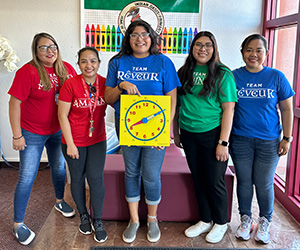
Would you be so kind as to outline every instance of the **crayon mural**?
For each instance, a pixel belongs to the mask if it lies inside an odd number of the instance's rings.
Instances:
[[[123,36],[129,24],[135,20],[142,19],[148,22],[160,37],[159,42],[159,48],[160,52],[169,55],[188,54],[190,44],[195,34],[197,34],[200,26],[199,1],[193,0],[153,0],[150,2],[146,1],[106,0],[82,0],[82,18],[81,22],[82,46],[89,46],[94,47],[102,53],[109,52],[119,52]]]

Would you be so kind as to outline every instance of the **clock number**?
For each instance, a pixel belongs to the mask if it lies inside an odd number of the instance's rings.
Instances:
[[[157,108],[155,107],[157,106],[153,105],[153,109]]]
[[[148,107],[148,104],[150,103],[145,103],[144,101],[143,106]]]
[[[136,109],[141,109],[141,105],[136,105]]]
[[[155,135],[153,131],[151,135],[152,136],[154,136]]]
[[[138,134],[140,133],[136,132],[136,136],[138,136]]]
[[[127,122],[130,122],[131,121],[129,117],[127,120]]]
[[[160,119],[160,123],[163,123],[163,119]]]
[[[160,131],[160,128],[158,126],[157,130]]]
[[[145,140],[147,138],[146,134],[144,134],[143,137]]]
[[[134,111],[130,111],[130,115],[136,115],[136,112]]]

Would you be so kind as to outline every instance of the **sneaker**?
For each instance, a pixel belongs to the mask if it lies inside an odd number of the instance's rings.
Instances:
[[[147,223],[148,229],[147,237],[148,241],[153,243],[158,241],[160,238],[161,234],[160,230],[158,226],[158,222],[157,221],[155,222],[151,221]]]
[[[269,243],[270,239],[270,222],[264,217],[259,217],[257,227],[257,231],[255,236],[255,240],[261,243],[265,244]]]
[[[35,233],[28,228],[24,223],[20,223],[22,224],[19,224],[13,228],[13,233],[15,237],[21,244],[26,245],[27,245],[32,242],[32,241],[35,237]]]
[[[88,213],[82,213],[84,214],[80,214],[80,219],[81,223],[79,227],[79,231],[83,234],[88,235],[86,234],[91,234],[92,232],[91,223],[90,218]]]
[[[215,224],[211,230],[207,235],[206,237],[206,241],[210,243],[217,243],[221,241],[224,236],[226,232],[228,227],[226,222],[226,224],[221,225],[217,224]]]
[[[245,240],[245,241],[250,239],[250,234],[253,230],[255,226],[254,227],[254,222],[248,215],[244,214],[241,218],[241,222],[239,226],[235,235],[235,237],[241,240]]]
[[[203,233],[209,232],[212,228],[213,224],[212,222],[208,223],[202,222],[204,221],[199,221],[198,223],[192,226],[191,226],[184,231],[186,232],[184,232],[187,237],[196,237]]]
[[[127,227],[124,231],[122,237],[124,242],[128,243],[132,243],[135,239],[136,238],[136,234],[140,224],[138,223],[137,223],[131,222],[133,223],[129,223]]]
[[[71,217],[75,215],[75,210],[71,207],[63,200],[60,202],[56,202],[54,207],[57,211],[61,212],[63,216],[67,217]]]
[[[93,229],[95,234],[94,235],[94,240],[97,242],[102,243],[106,241],[108,237],[106,232],[103,226],[102,220],[100,219],[95,219],[93,223]]]

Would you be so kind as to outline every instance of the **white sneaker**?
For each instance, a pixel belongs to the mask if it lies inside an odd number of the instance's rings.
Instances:
[[[255,226],[254,223],[254,222],[248,215],[244,214],[241,218],[241,222],[236,232],[235,237],[241,240],[245,240],[245,241],[250,239],[250,234],[253,230]]]
[[[198,223],[186,229],[185,232],[184,232],[187,237],[196,237],[203,233],[209,232],[211,229],[213,225],[212,222],[208,223],[202,222],[204,221],[199,221]]]
[[[206,241],[210,243],[217,243],[221,241],[224,236],[226,232],[228,227],[226,222],[226,224],[221,225],[217,224],[215,224],[211,230],[207,235],[206,237]]]
[[[264,244],[268,244],[270,240],[270,222],[264,217],[259,217],[257,227],[257,231],[255,236],[255,240],[259,242]]]

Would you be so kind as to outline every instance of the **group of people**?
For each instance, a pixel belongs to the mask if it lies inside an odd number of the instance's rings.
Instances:
[[[185,63],[177,72],[172,61],[158,51],[158,36],[147,22],[138,19],[129,25],[122,41],[120,52],[110,60],[106,79],[97,73],[100,66],[99,53],[94,47],[84,47],[78,51],[78,64],[81,74],[77,74],[70,64],[62,61],[58,44],[52,36],[46,33],[35,34],[32,44],[32,60],[18,70],[10,89],[9,114],[13,137],[13,148],[20,153],[19,178],[15,189],[13,234],[21,244],[28,245],[36,236],[24,223],[25,213],[32,186],[36,177],[43,149],[46,147],[56,198],[54,208],[67,218],[75,215],[75,210],[64,201],[65,161],[68,165],[71,177],[71,192],[80,216],[79,232],[90,235],[94,230],[94,239],[98,242],[105,242],[108,237],[101,220],[105,191],[103,176],[106,152],[105,113],[107,105],[113,105],[115,112],[115,127],[119,136],[120,108],[120,95],[167,95],[171,97],[171,115],[175,145],[184,149],[193,180],[199,209],[200,221],[185,230],[186,237],[195,237],[207,232],[206,240],[212,244],[222,240],[227,230],[228,217],[225,173],[230,152],[233,161],[237,178],[237,192],[241,223],[236,232],[236,237],[247,241],[255,225],[251,211],[254,185],[260,210],[255,239],[263,243],[269,243],[274,198],[273,181],[279,156],[287,154],[292,138],[292,98],[294,92],[284,75],[278,70],[263,66],[268,51],[267,40],[262,36],[257,34],[247,37],[242,44],[241,51],[246,66],[232,71],[221,62],[214,35],[207,31],[201,31],[194,37]],[[148,213],[147,218],[147,238],[149,242],[157,242],[161,236],[157,216],[158,206],[161,200],[161,183],[160,174],[166,147],[121,146],[125,169],[125,193],[130,215],[129,223],[122,235],[124,242],[133,243],[140,225],[138,210],[143,183]],[[86,205],[85,178],[89,185],[93,215],[92,220]],[[132,77],[137,73],[155,73],[156,77],[140,80]],[[277,110],[278,104],[281,112],[281,123]],[[129,77],[123,78],[123,71]]]

